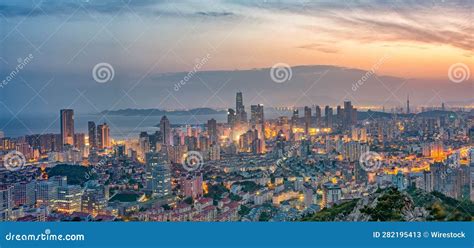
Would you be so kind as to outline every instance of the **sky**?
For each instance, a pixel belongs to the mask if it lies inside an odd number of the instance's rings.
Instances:
[[[161,77],[172,73],[193,71],[198,63],[200,71],[240,71],[271,67],[277,64],[285,64],[292,67],[304,65],[328,65],[340,68],[374,70],[377,75],[399,78],[399,85],[410,79],[409,85],[443,85],[435,89],[439,97],[434,103],[474,99],[468,92],[473,89],[472,75],[459,84],[448,83],[448,69],[455,64],[466,65],[468,73],[473,74],[473,18],[473,1],[428,0],[424,1],[201,1],[101,0],[27,1],[3,0],[0,4],[0,77],[7,78],[18,64],[31,54],[32,60],[0,89],[0,113],[56,112],[60,108],[72,105],[82,111],[95,112],[106,109],[159,107],[164,108],[189,108],[195,106],[217,107],[234,102],[228,98],[230,89],[224,88],[222,97],[219,84],[209,83],[212,87],[205,93],[188,95],[172,91],[179,80],[159,83]],[[363,94],[356,100],[362,104],[390,104],[399,105],[412,89],[406,88],[397,92],[393,89],[379,100],[366,101]],[[103,62],[111,64],[114,70],[114,80],[105,84],[94,82],[90,74],[95,65]],[[295,82],[288,93],[295,104],[309,104],[298,100],[307,89]],[[417,99],[413,91],[413,103],[426,104],[433,102],[428,93]],[[273,105],[291,104],[281,97],[272,101]],[[348,79],[348,92],[361,76]],[[366,94],[379,94],[375,90],[365,87]],[[224,84],[228,78],[224,76],[215,80]],[[206,102],[202,98],[221,98]],[[156,90],[156,99],[148,94]],[[202,81],[195,77],[190,81]]]

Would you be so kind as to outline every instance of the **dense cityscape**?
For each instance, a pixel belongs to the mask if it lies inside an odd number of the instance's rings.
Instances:
[[[99,124],[89,121],[86,133],[75,133],[73,109],[60,109],[60,133],[29,135],[13,138],[0,136],[0,149],[3,167],[0,172],[0,220],[5,221],[270,221],[337,220],[365,221],[370,220],[393,220],[375,215],[368,210],[375,195],[383,194],[434,193],[443,198],[471,204],[474,199],[474,111],[443,106],[419,109],[411,106],[408,97],[405,107],[390,112],[358,111],[349,100],[341,106],[306,106],[302,108],[292,108],[292,115],[266,120],[263,104],[251,105],[249,117],[242,92],[237,92],[235,108],[228,108],[226,123],[218,123],[214,118],[201,125],[194,126],[171,123],[167,116],[162,116],[155,133],[140,132],[140,136],[124,140],[112,139],[108,123]],[[433,219],[434,206],[427,209],[415,208],[411,215],[406,212],[396,220],[412,221]],[[314,217],[347,206],[351,209],[362,207],[358,213],[339,213],[335,218],[327,219]],[[443,216],[447,220],[470,220],[466,218]]]

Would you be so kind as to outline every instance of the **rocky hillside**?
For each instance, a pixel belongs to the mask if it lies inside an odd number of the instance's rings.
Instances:
[[[474,204],[469,201],[458,201],[436,192],[428,193],[421,190],[413,189],[401,192],[394,188],[379,190],[369,196],[359,199],[349,201],[321,211],[313,215],[304,217],[302,221],[470,221],[474,220]]]

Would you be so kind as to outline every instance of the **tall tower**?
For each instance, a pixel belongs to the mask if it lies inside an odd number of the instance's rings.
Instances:
[[[326,105],[328,106],[325,106],[325,123],[326,121],[325,126],[328,128],[333,128],[333,110],[330,106]]]
[[[407,100],[406,113],[409,114],[410,114],[410,105],[409,98],[409,94],[407,94]]]
[[[88,129],[89,143],[89,147],[92,148],[97,148],[97,141],[96,126],[95,122],[91,121],[89,121],[88,124]]]
[[[214,144],[218,142],[217,127],[217,121],[214,119],[209,119],[207,123],[207,127],[209,139],[210,139],[212,144]]]
[[[345,101],[344,104],[344,118],[343,125],[346,129],[350,128],[351,125],[354,124],[353,121],[353,107],[351,101]]]
[[[309,135],[309,129],[311,126],[312,112],[310,107],[306,106],[304,108],[304,112],[305,128],[305,135]]]
[[[104,149],[108,147],[110,147],[110,130],[109,126],[105,123],[104,124],[98,125],[97,128],[97,145],[99,149]]]
[[[321,109],[319,105],[317,105],[315,109],[316,125],[316,127],[320,127],[321,123]]]
[[[60,112],[60,118],[61,120],[60,124],[61,132],[61,137],[62,145],[74,145],[74,111],[71,109],[61,109]]]
[[[146,153],[146,186],[148,191],[154,195],[159,197],[163,197],[167,196],[171,194],[171,171],[165,157],[162,154],[149,152],[151,153]]]
[[[237,92],[236,95],[236,113],[238,122],[247,122],[247,114],[245,111],[245,107],[243,103],[243,96],[242,92]]]
[[[171,143],[171,129],[170,122],[166,116],[163,116],[160,121],[160,130],[162,134],[163,140],[163,144],[168,145],[172,144]]]

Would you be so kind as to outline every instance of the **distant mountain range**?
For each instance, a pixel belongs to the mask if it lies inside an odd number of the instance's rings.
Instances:
[[[166,115],[171,116],[204,115],[223,114],[227,114],[227,111],[223,110],[217,110],[210,108],[194,108],[196,109],[184,110],[172,110],[174,111],[155,109],[129,109],[109,110],[103,111],[99,114],[105,115],[118,116],[161,116]],[[402,117],[434,117],[432,118],[443,116],[453,115],[456,113],[452,111],[432,110],[434,111],[427,111],[415,114],[397,114],[397,116]],[[391,118],[395,114],[389,113],[369,110],[365,112],[358,111],[358,120],[364,120],[370,118],[378,119],[379,118]],[[279,113],[282,115],[290,115],[290,111],[286,113]],[[299,118],[303,121],[303,116]]]
[[[127,116],[153,116],[174,115],[182,116],[191,115],[205,115],[220,114],[224,114],[228,112],[221,110],[217,110],[209,108],[194,108],[196,109],[184,110],[177,110],[171,111],[156,109],[130,109],[108,110],[100,112],[104,115]]]
[[[76,76],[57,74],[50,87],[45,88],[41,95],[48,96],[48,105],[36,97],[33,109],[26,108],[23,114],[31,111],[35,113],[56,113],[58,109],[68,105],[76,97],[77,91],[83,92],[84,97],[90,100],[90,104],[77,103],[72,106],[77,112],[92,112],[98,109],[104,110],[113,109],[109,114],[129,115],[131,107],[140,111],[132,110],[132,116],[141,111],[140,115],[151,113],[155,115],[170,114],[161,109],[172,109],[178,107],[184,109],[204,108],[199,114],[206,113],[205,108],[220,108],[235,106],[236,91],[243,92],[244,104],[248,107],[253,104],[263,104],[268,107],[327,105],[343,105],[343,100],[350,100],[355,107],[365,106],[404,107],[408,94],[413,110],[420,106],[440,106],[443,101],[447,107],[474,105],[473,91],[474,87],[473,80],[457,83],[450,82],[448,78],[426,79],[413,79],[382,75],[365,70],[327,65],[310,65],[308,66],[294,66],[289,70],[288,80],[280,83],[273,81],[271,68],[244,70],[202,71],[196,72],[193,77],[188,77],[188,72],[164,73],[155,72],[142,79],[140,74],[123,72],[117,74],[112,82],[105,84],[99,84],[92,79],[88,71]],[[34,96],[26,85],[21,84],[10,84],[0,91],[1,102],[9,103],[10,111],[0,106],[0,116],[8,116],[18,111],[10,106],[22,106]],[[26,72],[21,75],[30,83],[32,88],[39,89],[45,81],[50,80],[50,75],[30,75]],[[186,114],[185,111],[171,111],[175,114]],[[190,80],[180,83],[185,78]],[[137,86],[132,84],[139,80]],[[159,108],[153,112],[152,108]],[[17,92],[26,92],[18,95]]]
[[[434,118],[438,117],[445,116],[455,115],[455,112],[451,111],[435,110],[431,110],[433,111],[428,111],[422,112],[415,114],[397,114],[397,116],[402,117],[415,117],[413,116],[420,117],[429,117]],[[364,120],[368,118],[375,118],[373,119],[382,118],[389,118],[393,116],[394,114],[384,112],[372,111],[370,110],[366,112],[358,112],[358,119],[360,120]]]

